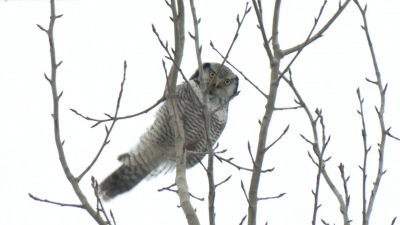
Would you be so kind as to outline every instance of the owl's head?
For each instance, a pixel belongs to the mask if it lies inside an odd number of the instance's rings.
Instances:
[[[236,93],[238,89],[239,81],[237,75],[232,72],[228,67],[224,66],[219,70],[218,74],[216,74],[221,64],[217,63],[203,63],[203,70],[205,78],[207,85],[212,81],[215,76],[218,76],[214,80],[209,92],[210,98],[216,97],[222,99],[220,100],[226,101],[232,97]],[[200,80],[199,72],[197,69],[196,71],[189,80],[194,80],[199,86]]]

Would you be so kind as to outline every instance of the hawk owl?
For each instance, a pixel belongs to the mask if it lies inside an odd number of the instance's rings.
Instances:
[[[156,115],[155,121],[140,138],[139,143],[128,152],[119,156],[118,159],[122,164],[119,168],[106,178],[100,185],[100,193],[105,201],[130,190],[134,187],[143,179],[148,176],[155,176],[164,171],[167,172],[175,168],[175,135],[173,125],[170,124],[167,105],[163,103]],[[201,160],[202,160],[207,153],[207,141],[206,136],[205,123],[201,112],[202,108],[195,96],[201,99],[200,80],[198,69],[192,76],[188,83],[184,82],[176,87],[177,96],[177,103],[179,110],[179,115],[183,122],[185,137],[185,145],[187,168],[191,168]],[[209,109],[212,113],[215,109],[219,109],[212,115],[210,129],[210,136],[211,144],[214,145],[224,129],[227,122],[229,99],[236,94],[238,87],[238,78],[227,66],[222,66],[215,79],[207,96],[209,101]],[[216,73],[221,64],[217,63],[203,63],[203,69],[206,82],[208,85],[216,75]],[[189,83],[193,90],[189,88]]]

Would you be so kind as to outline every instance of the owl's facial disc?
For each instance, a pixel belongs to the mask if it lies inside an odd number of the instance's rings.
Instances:
[[[217,97],[223,99],[229,99],[231,93],[229,93],[229,86],[231,81],[227,78],[222,78],[218,76],[215,80],[213,85],[211,87],[209,93],[209,95],[213,97]]]

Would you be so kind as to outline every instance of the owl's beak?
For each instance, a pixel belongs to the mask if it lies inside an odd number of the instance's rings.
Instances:
[[[218,87],[218,86],[220,82],[219,80],[216,80],[216,82],[214,86],[214,87]]]

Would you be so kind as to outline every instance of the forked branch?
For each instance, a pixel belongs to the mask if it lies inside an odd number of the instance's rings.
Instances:
[[[380,98],[380,105],[379,109],[375,106],[379,120],[381,133],[381,139],[379,145],[378,143],[379,149],[378,148],[379,156],[379,162],[377,174],[374,182],[373,183],[373,188],[369,199],[367,211],[363,216],[363,225],[369,225],[369,220],[380,183],[382,176],[386,171],[383,170],[384,155],[387,131],[385,127],[384,119],[385,105],[385,95],[387,88],[387,84],[383,86],[380,72],[378,66],[377,60],[375,55],[371,38],[369,33],[367,21],[366,16],[367,7],[365,4],[364,10],[358,1],[354,0],[354,1],[358,8],[362,16],[364,25],[360,27],[364,30],[368,43],[375,71],[376,78],[376,82],[372,82],[378,87]]]
[[[45,75],[46,80],[50,83],[52,92],[53,102],[53,112],[52,116],[54,124],[54,132],[55,140],[60,162],[62,166],[65,175],[73,188],[81,203],[83,208],[88,212],[97,223],[102,225],[106,225],[106,223],[101,217],[91,206],[79,186],[79,180],[74,176],[70,170],[64,153],[63,144],[64,143],[61,139],[60,129],[59,106],[59,102],[62,92],[58,95],[56,77],[57,79],[57,69],[61,64],[62,62],[56,63],[56,57],[54,39],[53,33],[55,21],[56,19],[61,17],[62,15],[56,16],[55,11],[55,0],[50,0],[51,9],[51,13],[49,27],[46,31],[42,26],[38,25],[38,27],[46,33],[48,37],[49,41],[50,48],[51,70],[51,78],[49,78]]]
[[[80,208],[84,209],[84,207],[80,204],[71,204],[56,202],[45,199],[41,199],[32,195],[33,194],[28,193],[29,197],[37,201],[48,203],[55,204],[55,205],[64,206]]]
[[[90,170],[97,160],[102,152],[106,145],[110,143],[109,137],[112,131],[117,120],[113,120],[112,124],[111,125],[109,129],[106,124],[106,127],[105,125],[106,135],[100,149],[95,157],[92,161],[90,165],[76,178],[78,182],[82,179],[85,174]],[[116,108],[114,115],[114,118],[117,118],[121,100],[123,92],[123,90],[126,78],[126,72],[127,64],[125,60],[124,62],[124,68],[123,79],[121,83],[121,86],[119,94],[117,101]]]
[[[186,153],[184,150],[185,135],[182,121],[178,114],[178,108],[176,98],[176,87],[178,71],[182,62],[185,38],[185,13],[183,0],[177,0],[177,5],[175,0],[171,0],[171,4],[169,4],[173,15],[175,47],[173,63],[174,63],[171,67],[167,80],[166,91],[164,91],[169,93],[166,97],[166,102],[169,113],[169,119],[173,125],[175,131],[176,173],[176,177],[175,182],[178,188],[178,194],[183,212],[185,213],[187,221],[189,225],[198,225],[199,221],[195,211],[190,201],[190,196],[186,179]],[[157,36],[161,44],[164,46],[153,25],[153,30]],[[167,46],[164,47],[168,50]],[[170,56],[170,57],[172,61],[172,56]]]
[[[318,116],[315,120],[309,108],[301,96],[294,84],[292,77],[291,71],[289,69],[289,79],[285,76],[282,77],[291,88],[295,95],[297,99],[295,102],[301,106],[302,106],[308,117],[312,129],[313,135],[313,141],[308,140],[308,139],[301,135],[305,140],[313,146],[313,149],[317,156],[321,154],[321,148],[319,142],[317,127],[317,122]],[[321,172],[324,178],[331,190],[338,200],[340,207],[340,211],[343,212],[343,217],[344,225],[349,225],[348,215],[346,211],[346,204],[344,199],[342,195],[333,183],[324,167],[323,166]],[[319,165],[312,157],[310,153],[308,153],[314,164]],[[325,162],[328,160],[324,160]]]
[[[292,53],[298,51],[316,40],[321,37],[322,37],[323,33],[328,29],[339,16],[344,10],[347,6],[351,0],[346,0],[343,5],[339,3],[339,6],[336,12],[326,24],[316,33],[307,40],[309,41],[306,41],[298,45],[288,49],[283,50],[283,55],[287,55]]]
[[[100,124],[104,122],[115,121],[123,119],[133,118],[134,117],[147,113],[153,109],[157,106],[164,101],[165,101],[165,97],[163,96],[154,104],[148,108],[140,112],[134,114],[121,117],[113,117],[105,113],[105,115],[110,119],[97,119],[86,116],[83,115],[76,110],[74,109],[69,109],[77,115],[87,120],[96,122],[95,124],[90,127],[93,128]]]

